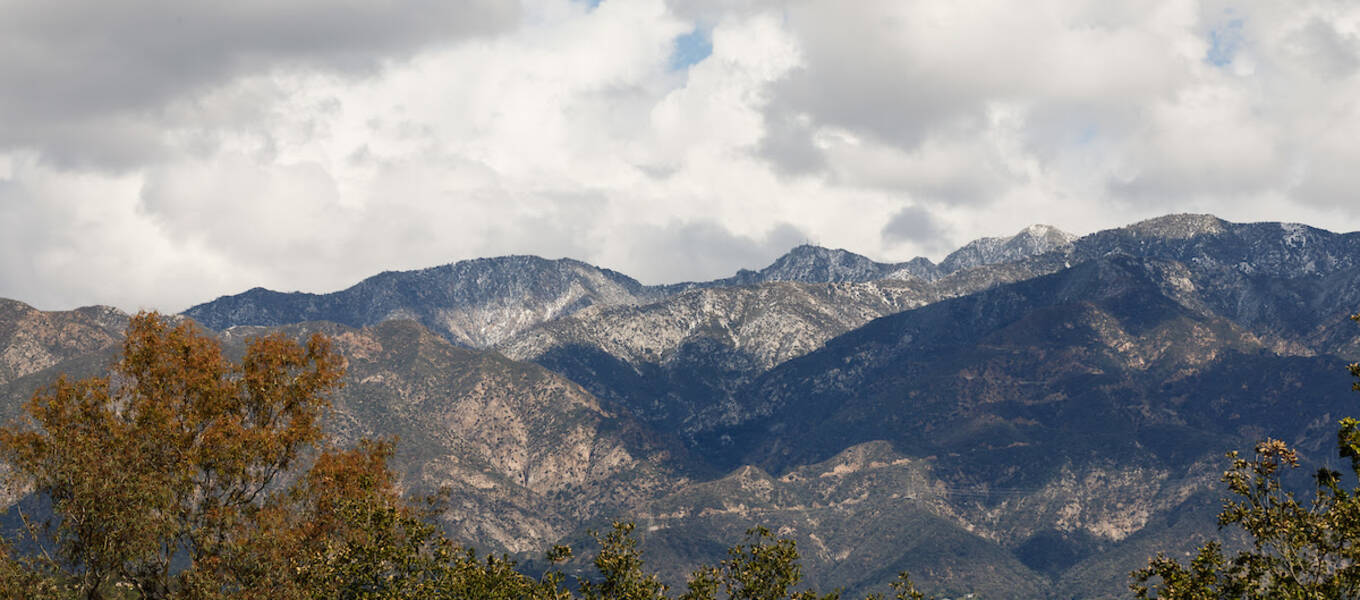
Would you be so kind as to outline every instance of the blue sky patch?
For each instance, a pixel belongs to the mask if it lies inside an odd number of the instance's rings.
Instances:
[[[710,33],[702,28],[695,28],[694,30],[675,39],[670,61],[670,65],[673,70],[683,70],[702,61],[712,53],[712,45]]]
[[[1078,143],[1084,145],[1088,144],[1094,141],[1099,134],[1099,128],[1093,124],[1089,124],[1082,127],[1077,137]]]
[[[1232,63],[1235,56],[1243,41],[1243,19],[1235,18],[1209,31],[1210,46],[1205,56],[1206,62],[1219,67],[1224,67]]]

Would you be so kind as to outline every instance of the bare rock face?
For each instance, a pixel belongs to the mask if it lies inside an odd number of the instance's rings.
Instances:
[[[823,588],[858,581],[846,592],[853,598],[884,584],[896,573],[886,572],[882,565],[912,564],[913,578],[934,588],[997,598],[1069,597],[1064,588],[1048,578],[1103,548],[1116,548],[1147,528],[1158,517],[1185,505],[1214,484],[1215,466],[1199,462],[1177,470],[1110,465],[1078,467],[1063,465],[1045,486],[1017,487],[962,484],[940,477],[937,457],[909,457],[882,440],[852,445],[822,462],[800,466],[776,476],[754,466],[741,466],[720,479],[690,483],[639,508],[635,517],[647,528],[645,552],[666,558],[661,563],[672,581],[680,582],[690,566],[684,548],[702,544],[720,545],[740,535],[749,523],[759,523],[796,539],[811,578]],[[1105,581],[1091,582],[1100,595],[1120,596],[1123,573],[1101,573]],[[1191,536],[1205,530],[1185,528],[1178,533]]]
[[[691,290],[659,302],[640,306],[596,307],[529,329],[497,347],[509,357],[529,361],[558,346],[589,343],[630,364],[669,361],[685,343],[701,336],[715,338],[749,356],[757,369],[764,370],[814,349],[831,336],[853,329],[879,316],[923,305],[933,299],[928,288],[918,283],[895,281],[879,281],[864,283],[804,284],[785,282],[734,288],[714,288]]]
[[[670,451],[629,418],[604,411],[594,397],[569,380],[530,363],[515,362],[496,353],[456,347],[413,321],[390,321],[361,330],[325,323],[306,324],[286,329],[299,337],[317,329],[331,336],[348,362],[345,384],[334,400],[332,439],[343,446],[364,438],[398,439],[395,466],[405,474],[404,484],[413,495],[448,490],[451,504],[442,517],[454,536],[485,548],[516,552],[538,551],[563,537],[576,524],[605,509],[655,495],[679,481]],[[233,344],[262,331],[258,328],[236,328],[223,333]]]
[[[66,360],[115,346],[120,343],[128,320],[128,315],[110,307],[87,307],[70,311],[44,312],[17,301],[0,299],[0,387],[17,379],[46,369]]]

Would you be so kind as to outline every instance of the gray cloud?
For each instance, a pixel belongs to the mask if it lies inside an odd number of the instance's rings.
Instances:
[[[710,221],[696,221],[659,226],[642,227],[630,232],[619,232],[629,238],[627,257],[622,257],[618,268],[647,283],[667,283],[683,281],[700,281],[729,276],[743,268],[759,268],[767,265],[794,246],[808,240],[807,234],[788,224],[776,225],[762,237],[756,238],[734,234],[720,224]]]
[[[878,145],[904,153],[899,162],[910,171],[912,155],[928,144],[964,145],[1000,132],[1050,155],[1069,150],[1077,141],[1098,131],[1107,136],[1127,131],[1149,99],[1166,93],[1186,77],[1184,64],[1166,50],[1168,42],[1146,24],[1151,18],[1110,3],[1063,5],[1061,19],[1050,19],[1022,4],[995,3],[970,8],[886,1],[860,2],[852,12],[836,1],[810,0],[793,4],[786,12],[788,27],[799,40],[802,65],[773,85],[766,111],[766,157],[785,168],[820,169],[819,163],[789,159],[818,154],[820,133],[846,131],[862,146]],[[919,192],[942,200],[975,203],[1010,185],[1011,175],[980,147],[975,173],[957,173],[950,182],[938,176],[857,179],[855,171],[839,170],[850,182]],[[1008,109],[1018,111],[1013,133],[998,129],[997,115]]]
[[[1336,25],[1315,17],[1304,26],[1297,29],[1289,37],[1290,43],[1320,75],[1335,79],[1342,79],[1353,76],[1360,65],[1360,38],[1353,34],[1344,34],[1336,29]]]
[[[903,23],[903,3],[874,1],[857,3],[858,10],[847,11],[837,2],[814,1],[798,3],[786,12],[789,26],[800,39],[803,65],[776,84],[769,107],[772,127],[780,128],[799,121],[785,115],[802,115],[816,124],[840,127],[908,149],[920,142],[933,124],[960,119],[975,119],[985,96],[977,85],[993,83],[973,74],[951,73],[941,56],[920,56],[903,43],[912,41],[913,23]],[[958,49],[968,48],[975,40],[955,39]],[[792,133],[774,132],[773,137],[789,137]]]
[[[882,236],[888,244],[893,245],[908,242],[932,251],[944,250],[948,242],[946,229],[925,207],[910,205],[904,207],[894,215],[882,229]]]
[[[759,146],[760,153],[780,172],[787,175],[811,174],[822,172],[827,166],[826,156],[813,142],[814,128],[808,119],[803,119],[787,110],[781,110],[773,105],[765,114],[765,131]]]
[[[505,29],[518,20],[518,4],[494,0],[370,2],[306,0],[284,4],[265,0],[202,3],[147,0],[78,3],[35,0],[0,0],[0,115],[0,148],[36,148],[47,159],[62,166],[126,168],[156,158],[165,129],[183,125],[203,127],[205,118],[223,117],[195,104],[195,95],[243,76],[290,68],[318,69],[353,75],[369,74],[430,44]]]

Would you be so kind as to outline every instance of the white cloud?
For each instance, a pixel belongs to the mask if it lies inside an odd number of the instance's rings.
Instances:
[[[888,260],[940,254],[977,236],[1009,234],[1034,221],[1082,233],[1172,211],[1208,211],[1236,220],[1298,220],[1338,230],[1360,229],[1360,205],[1355,199],[1360,113],[1360,7],[1321,0],[1292,3],[1162,0],[1134,5],[1091,0],[923,2],[814,0],[723,3],[606,0],[595,7],[571,0],[445,4],[394,4],[380,15],[364,4],[303,3],[284,13],[263,4],[161,13],[152,5],[114,15],[95,5],[45,16],[14,0],[2,31],[22,49],[0,60],[0,294],[52,308],[99,302],[171,310],[257,285],[327,292],[374,273],[508,253],[574,256],[654,282],[727,276],[740,267],[757,268],[802,238]],[[713,53],[685,70],[674,70],[675,39],[699,28],[709,33]]]

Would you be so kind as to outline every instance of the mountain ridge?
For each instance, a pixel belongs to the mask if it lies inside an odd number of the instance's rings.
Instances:
[[[217,331],[238,325],[275,326],[313,320],[325,320],[358,327],[375,324],[390,318],[413,318],[452,342],[473,347],[490,347],[540,323],[571,314],[589,306],[622,306],[647,304],[693,289],[732,287],[782,281],[813,283],[867,282],[883,279],[917,279],[932,281],[964,268],[1011,260],[1052,249],[1052,243],[1071,237],[1046,226],[1046,238],[1034,237],[1032,226],[1009,238],[985,238],[966,248],[970,258],[953,261],[961,266],[946,271],[922,257],[901,263],[879,263],[849,251],[806,245],[797,246],[760,271],[743,270],[728,279],[647,286],[626,275],[570,258],[552,260],[526,255],[474,259],[411,271],[387,271],[367,278],[343,290],[327,293],[279,292],[259,287],[192,306],[182,313]]]

